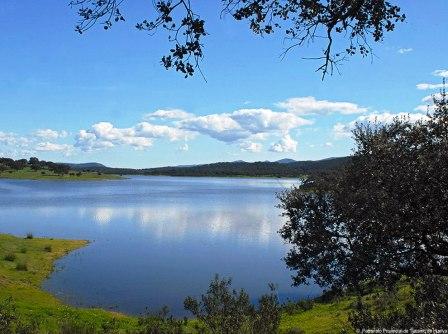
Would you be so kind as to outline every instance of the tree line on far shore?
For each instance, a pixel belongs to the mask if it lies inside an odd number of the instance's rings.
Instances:
[[[25,159],[21,159],[15,160],[10,158],[0,157],[0,172],[8,171],[15,171],[22,170],[28,167],[35,171],[42,170],[48,170],[56,174],[61,175],[68,174],[70,170],[70,166],[65,164],[48,161],[39,160],[39,159],[35,157],[31,157],[29,160]]]

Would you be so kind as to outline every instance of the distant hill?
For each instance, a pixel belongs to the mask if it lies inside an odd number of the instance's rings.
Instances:
[[[275,177],[298,177],[314,173],[318,173],[341,167],[351,159],[348,157],[341,157],[315,161],[297,161],[290,159],[285,159],[274,162],[246,162],[242,161],[228,162],[221,162],[209,164],[199,165],[188,167],[163,167],[146,169],[142,170],[144,175],[159,175],[182,176],[226,176]]]
[[[127,175],[155,175],[178,176],[217,176],[224,177],[229,176],[268,177],[298,177],[326,171],[339,168],[349,161],[350,157],[341,157],[337,158],[330,158],[314,161],[298,161],[291,159],[283,159],[273,162],[269,161],[247,162],[241,160],[230,162],[220,162],[208,164],[171,166],[164,167],[140,169],[122,168],[111,168],[99,163],[69,164],[72,168],[77,170],[94,171],[105,173]]]
[[[284,159],[283,159],[275,161],[275,162],[285,164],[296,162],[298,161],[295,160],[286,158]]]

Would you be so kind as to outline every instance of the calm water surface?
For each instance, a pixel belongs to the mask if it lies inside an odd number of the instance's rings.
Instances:
[[[144,177],[137,176],[122,180],[78,182],[12,180],[0,180],[0,232],[21,235],[31,232],[36,236],[84,239],[92,241],[88,246],[71,253],[57,262],[56,271],[44,284],[44,288],[65,302],[80,306],[99,306],[134,314],[144,313],[146,308],[155,311],[167,304],[175,315],[184,315],[182,304],[187,295],[197,296],[204,292],[215,273],[233,278],[234,287],[246,289],[254,299],[267,291],[267,283],[272,282],[278,284],[280,298],[306,298],[316,296],[320,291],[315,285],[292,289],[290,274],[281,258],[288,251],[277,232],[282,223],[275,194],[297,182],[293,180],[275,179]]]

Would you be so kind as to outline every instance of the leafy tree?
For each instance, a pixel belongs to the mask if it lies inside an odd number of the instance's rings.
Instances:
[[[191,297],[187,297],[184,302],[185,309],[189,311],[206,326],[206,330],[213,334],[242,334],[246,333],[269,334],[277,333],[280,320],[280,311],[277,297],[274,293],[274,287],[271,286],[272,293],[261,297],[257,309],[250,302],[249,295],[243,290],[238,292],[231,289],[231,279],[221,279],[217,276],[212,281],[206,294],[201,296],[201,302]]]
[[[331,178],[318,178],[308,181],[305,188],[294,188],[280,195],[281,207],[287,222],[280,232],[282,237],[293,246],[286,257],[287,266],[295,271],[294,284],[302,284],[312,279],[322,286],[338,289],[355,286],[367,281],[391,283],[403,275],[410,277],[424,277],[433,275],[448,276],[448,112],[446,94],[443,90],[441,99],[435,101],[435,112],[422,121],[413,123],[407,118],[397,118],[390,124],[359,124],[354,131],[356,147],[353,157],[344,169]]]
[[[59,175],[67,174],[70,170],[70,166],[65,164],[60,164],[49,162],[47,164],[49,170],[55,173],[56,174],[61,174]]]
[[[414,289],[411,298],[403,306],[399,307],[400,303],[397,291],[390,292],[384,292],[374,299],[372,306],[360,298],[355,304],[354,308],[349,317],[349,320],[353,327],[359,331],[369,328],[407,329],[412,328],[427,329],[431,328],[442,329],[448,328],[448,287],[448,283],[446,279],[439,276],[429,276],[415,282]]]
[[[372,53],[370,41],[378,42],[382,40],[385,32],[394,31],[396,23],[404,21],[405,17],[399,7],[383,0],[222,0],[223,8],[222,13],[231,15],[237,21],[247,20],[251,31],[258,35],[269,35],[279,30],[290,43],[284,54],[295,47],[323,41],[323,54],[310,58],[323,61],[318,69],[324,78],[327,73],[331,74],[338,63],[355,54],[366,56]],[[193,75],[204,55],[202,39],[208,34],[205,25],[205,21],[195,12],[190,0],[160,0],[154,3],[155,15],[136,24],[137,29],[150,32],[161,30],[165,31],[172,46],[167,54],[162,57],[162,64],[167,69],[173,68],[187,77]],[[125,0],[71,0],[70,5],[78,9],[79,21],[75,31],[83,33],[100,21],[105,30],[109,30],[115,22],[126,21],[122,10]],[[345,41],[345,47],[337,51],[333,50],[337,36]]]

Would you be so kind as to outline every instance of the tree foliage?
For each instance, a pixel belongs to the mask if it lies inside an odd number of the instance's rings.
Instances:
[[[294,188],[280,195],[281,205],[287,222],[280,232],[282,237],[293,246],[286,257],[286,264],[296,272],[293,283],[302,284],[311,278],[321,285],[335,289],[356,286],[361,282],[371,281],[383,283],[393,282],[403,275],[411,277],[424,277],[430,275],[448,276],[448,112],[446,95],[443,90],[441,99],[435,102],[435,111],[426,120],[414,123],[405,118],[396,119],[390,124],[359,124],[354,131],[356,147],[353,157],[344,169],[334,177],[315,179],[307,182],[306,188]]]
[[[190,311],[198,320],[205,325],[205,332],[215,334],[272,334],[277,332],[280,321],[280,311],[278,299],[275,293],[275,288],[271,285],[271,294],[263,295],[259,300],[258,307],[254,307],[251,303],[248,295],[244,290],[238,291],[231,289],[231,279],[221,279],[217,276],[211,282],[207,293],[202,296],[200,301],[188,296],[184,302],[185,309]]]
[[[407,329],[411,328],[424,329],[434,328],[439,330],[448,328],[448,287],[448,283],[446,279],[439,276],[428,276],[413,283],[413,292],[411,298],[399,308],[400,302],[398,296],[398,291],[384,292],[375,297],[371,306],[360,298],[355,304],[354,308],[349,317],[350,324],[359,332],[365,329],[381,328],[394,329]]]
[[[405,21],[405,15],[401,13],[400,7],[383,0],[222,0],[223,9],[221,13],[231,15],[235,20],[248,22],[250,30],[259,35],[271,34],[278,31],[291,43],[284,53],[295,47],[323,41],[322,54],[311,58],[323,61],[317,70],[322,72],[322,77],[329,73],[331,74],[340,62],[357,53],[364,57],[372,53],[371,41],[378,42],[382,40],[385,32],[393,31],[397,22]],[[205,21],[195,11],[190,0],[161,0],[153,2],[154,16],[136,24],[137,29],[149,32],[166,31],[171,48],[161,59],[163,65],[167,70],[172,68],[188,77],[194,74],[204,56],[202,39],[207,35]],[[78,9],[79,21],[75,28],[76,32],[83,33],[99,22],[108,31],[114,23],[125,20],[122,9],[125,5],[126,0],[71,0],[70,5]],[[334,51],[335,38],[339,38],[346,43],[342,48]]]

